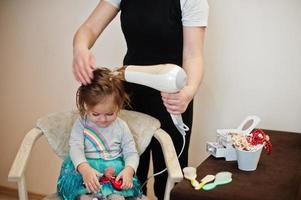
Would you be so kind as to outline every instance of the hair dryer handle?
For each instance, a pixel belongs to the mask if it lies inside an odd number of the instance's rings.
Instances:
[[[184,123],[182,119],[182,116],[180,115],[176,115],[170,114],[173,122],[176,126],[177,128],[183,130],[179,132],[183,133],[181,132],[186,131],[190,130],[189,129],[189,127],[185,124]]]

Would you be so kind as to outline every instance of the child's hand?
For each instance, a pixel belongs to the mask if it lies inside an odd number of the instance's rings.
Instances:
[[[84,183],[88,192],[93,192],[95,193],[99,191],[100,187],[100,185],[98,177],[102,176],[103,175],[89,165],[89,164],[85,162],[78,165],[78,171],[79,171],[83,178]]]
[[[116,181],[119,181],[121,178],[123,182],[121,187],[123,188],[121,189],[129,189],[133,187],[133,181],[134,169],[132,167],[128,166],[126,166],[118,175],[116,178]]]

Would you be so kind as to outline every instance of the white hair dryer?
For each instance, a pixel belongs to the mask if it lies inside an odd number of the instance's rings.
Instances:
[[[174,93],[180,91],[186,84],[186,74],[184,70],[180,67],[176,65],[172,64],[160,64],[156,65],[141,66],[133,65],[129,65],[118,70],[122,75],[125,81],[138,84],[144,85],[155,89],[164,92],[170,93]],[[178,130],[181,134],[183,139],[183,144],[180,153],[178,154],[178,158],[180,157],[184,149],[186,141],[185,137],[186,133],[189,129],[189,127],[183,123],[182,116],[180,115],[176,115],[170,114],[174,124]],[[161,174],[168,169],[165,169],[152,175],[151,177]],[[145,181],[144,185],[148,181]],[[150,178],[149,176],[147,180]]]
[[[143,85],[150,87],[163,92],[172,93],[180,91],[186,84],[186,74],[184,70],[180,67],[176,65],[172,64],[159,64],[161,65],[138,66],[134,65],[130,65],[125,68],[124,77],[126,81]]]
[[[157,65],[140,66],[134,65],[129,65],[125,67],[123,73],[124,79],[128,82],[144,85],[155,89],[164,92],[170,93],[174,93],[180,91],[186,84],[186,73],[182,68],[177,65],[173,64],[159,64]],[[171,114],[171,117],[178,130],[180,131],[182,135],[185,135],[185,131],[189,131],[189,127],[184,124],[181,115],[175,115]]]

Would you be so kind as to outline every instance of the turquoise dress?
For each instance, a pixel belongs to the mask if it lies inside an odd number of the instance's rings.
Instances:
[[[72,161],[69,155],[63,162],[59,178],[58,177],[57,188],[58,194],[65,200],[73,200],[79,195],[83,194],[87,194],[87,191],[83,184],[83,179],[80,173],[75,169]],[[117,194],[126,197],[142,197],[142,192],[140,183],[136,176],[134,176],[133,181],[133,186],[131,189],[121,190],[115,190],[110,182],[103,183],[98,193],[101,197],[102,196],[106,197],[112,194]],[[86,158],[89,165],[101,173],[104,173],[105,169],[109,167],[114,167],[117,176],[125,167],[124,161],[122,157],[119,157],[114,159],[110,160],[99,158]],[[88,139],[89,141],[94,143],[94,145],[98,152],[103,152],[103,149],[98,149],[100,148],[98,144],[104,144],[100,137],[98,137],[100,133],[97,132],[97,130],[91,130],[91,128],[86,128],[85,126],[84,133],[85,139]]]

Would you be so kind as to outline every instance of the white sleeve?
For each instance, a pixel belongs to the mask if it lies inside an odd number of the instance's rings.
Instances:
[[[134,139],[128,126],[126,123],[126,122],[120,120],[122,124],[123,133],[121,143],[122,152],[125,163],[125,166],[130,166],[134,169],[135,173],[136,173],[139,163],[139,155],[137,151]]]
[[[73,126],[70,137],[69,142],[70,149],[69,154],[70,152],[70,157],[74,165],[75,169],[77,169],[78,165],[84,162],[87,162],[84,151],[84,137],[83,133],[84,129],[82,122],[80,119],[77,119]]]
[[[208,23],[209,7],[207,0],[180,0],[181,4],[182,18],[182,22],[183,26],[207,26]]]
[[[121,0],[104,0],[106,1],[115,7],[119,9]]]

